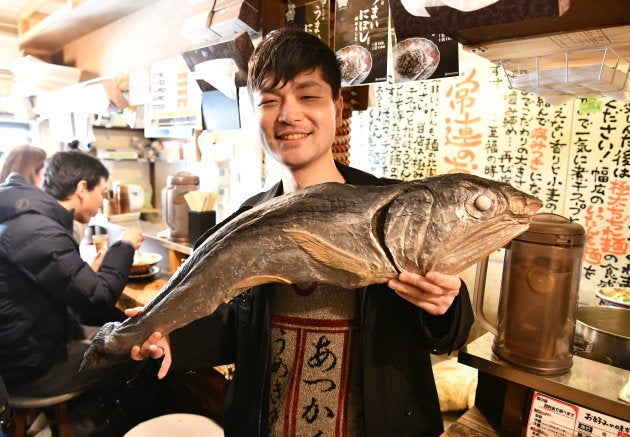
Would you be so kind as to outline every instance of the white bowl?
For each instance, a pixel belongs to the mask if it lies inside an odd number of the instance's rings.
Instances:
[[[605,305],[618,307],[625,308],[630,308],[630,287],[604,287],[596,290],[596,296],[603,301]]]
[[[211,437],[218,437],[224,435],[222,428],[209,418],[203,416],[191,414],[168,414],[148,420],[137,425],[126,433],[123,437],[164,437],[183,436],[200,437],[204,436]]]

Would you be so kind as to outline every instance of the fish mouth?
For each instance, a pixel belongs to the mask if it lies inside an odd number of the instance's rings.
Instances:
[[[466,232],[451,240],[428,262],[427,271],[434,270],[449,274],[456,274],[479,261],[505,245],[514,238],[527,230],[531,221],[531,214],[504,214],[466,230]]]
[[[537,212],[543,205],[543,202],[538,198],[528,195],[523,195],[517,194],[512,196],[510,192],[504,194],[510,200],[508,205],[514,220],[525,220],[526,222],[530,222],[531,216]]]
[[[543,205],[542,200],[530,195],[524,195],[511,187],[501,190],[507,201],[506,209],[500,214],[481,223],[471,226],[459,235],[450,237],[448,241],[429,261],[427,265],[427,272],[432,269],[449,274],[455,274],[474,264],[504,246],[513,239],[528,229],[533,216]]]

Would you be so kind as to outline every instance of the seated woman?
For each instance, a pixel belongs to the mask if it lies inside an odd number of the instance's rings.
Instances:
[[[0,159],[0,183],[4,182],[10,173],[16,172],[22,175],[26,181],[41,189],[46,157],[46,152],[40,148],[27,145],[22,145],[14,148],[5,154]]]

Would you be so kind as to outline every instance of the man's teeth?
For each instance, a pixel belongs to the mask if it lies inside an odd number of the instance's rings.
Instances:
[[[283,135],[279,137],[283,140],[297,140],[303,138],[307,136],[307,134],[290,134],[288,135]]]

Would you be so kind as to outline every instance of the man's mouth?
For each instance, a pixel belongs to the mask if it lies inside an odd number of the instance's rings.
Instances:
[[[299,140],[309,135],[306,133],[291,133],[293,134],[277,135],[276,137],[277,139],[284,140]]]

